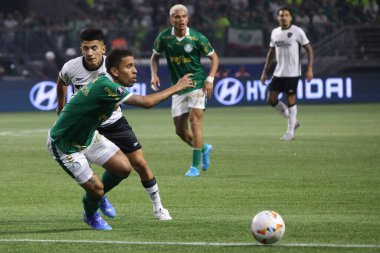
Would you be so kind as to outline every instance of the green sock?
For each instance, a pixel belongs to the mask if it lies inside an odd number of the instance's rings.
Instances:
[[[203,150],[199,149],[193,148],[193,154],[192,163],[192,167],[194,167],[198,168],[200,164],[201,161],[202,151]]]
[[[102,180],[104,187],[104,194],[106,194],[108,192],[120,183],[124,178],[122,178],[115,176],[111,174],[107,171],[105,171],[102,176]]]
[[[203,152],[208,149],[208,144],[206,143],[205,142],[202,146],[202,152]]]
[[[85,194],[82,199],[84,208],[86,215],[86,216],[90,217],[94,215],[97,211],[99,207],[100,203],[100,200],[90,199],[87,194]]]

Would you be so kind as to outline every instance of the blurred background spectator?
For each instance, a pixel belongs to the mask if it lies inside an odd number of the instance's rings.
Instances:
[[[247,71],[245,66],[243,64],[242,67],[241,65],[239,69],[234,75],[235,77],[240,78],[247,78],[251,76],[249,72]]]
[[[44,80],[54,81],[54,83],[57,79],[59,70],[56,61],[56,57],[55,53],[51,51],[47,51],[45,54],[45,60],[41,66],[36,68],[36,71],[39,77]]]
[[[67,48],[65,51],[65,58],[64,62],[65,62],[78,56],[77,51],[73,48]]]
[[[0,81],[2,79],[6,72],[4,67],[1,65],[0,66]]]
[[[231,70],[223,66],[219,66],[218,70],[215,76],[216,78],[220,78],[229,77],[230,75]]]
[[[32,77],[36,66],[43,64],[45,52],[50,51],[55,52],[55,61],[58,67],[68,58],[78,56],[78,52],[69,56],[65,53],[68,48],[78,49],[80,32],[89,27],[97,27],[102,29],[107,38],[107,48],[121,47],[131,49],[138,58],[150,58],[154,39],[161,30],[170,25],[168,12],[171,6],[179,1],[172,0],[110,0],[12,0],[14,1],[0,1],[0,63],[5,70],[5,75],[20,75],[27,69]],[[379,13],[379,0],[273,0],[269,1],[259,0],[204,0],[200,1],[192,0],[183,0],[180,2],[189,8],[190,18],[190,26],[195,28],[207,36],[221,57],[259,57],[264,58],[268,48],[271,29],[278,25],[276,18],[278,8],[287,5],[293,9],[294,15],[294,22],[305,30],[313,45],[317,47],[326,37],[342,33],[345,27],[356,26],[379,27],[380,22]],[[367,51],[367,46],[372,43],[354,42],[361,45],[353,46]],[[346,52],[342,49],[335,49],[334,54]],[[376,43],[372,41],[373,47],[380,47]]]

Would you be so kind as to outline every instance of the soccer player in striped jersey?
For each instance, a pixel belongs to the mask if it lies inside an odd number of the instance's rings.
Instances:
[[[83,198],[83,204],[84,208],[83,219],[88,225],[97,230],[112,230],[111,226],[106,223],[97,211],[105,194],[118,184],[129,176],[132,166],[127,156],[114,144],[97,131],[98,127],[112,115],[115,109],[123,103],[129,105],[150,108],[175,93],[187,88],[193,87],[189,74],[180,79],[177,84],[161,92],[145,96],[131,94],[125,87],[132,87],[137,79],[137,71],[135,65],[135,59],[130,51],[123,49],[116,49],[111,51],[106,60],[106,74],[97,78],[77,91],[75,95],[63,108],[48,134],[48,149],[51,155],[59,164],[86,192]],[[92,170],[89,164],[90,162],[102,166],[108,174],[101,180]],[[171,219],[168,211],[162,207],[161,203],[156,202],[157,207],[166,217]],[[149,188],[153,191],[157,191],[158,189]]]
[[[65,63],[60,72],[57,83],[57,89],[58,101],[57,112],[59,115],[64,107],[67,87],[71,82],[75,93],[81,88],[97,78],[106,74],[105,58],[106,47],[104,43],[104,36],[101,30],[90,28],[85,30],[81,34],[81,48],[82,56],[72,59]],[[99,133],[103,135],[117,145],[127,156],[136,172],[139,174],[142,185],[147,193],[152,203],[154,214],[158,220],[164,220],[171,219],[170,215],[160,212],[161,200],[156,180],[153,173],[150,168],[143,155],[143,150],[141,145],[127,120],[123,115],[119,106],[108,119],[101,124],[98,129]],[[109,217],[113,218],[117,213],[105,195],[101,203],[100,207],[103,213]],[[103,182],[113,179],[118,180],[114,175],[107,171],[105,171],[102,177]]]
[[[169,14],[172,27],[167,28],[158,35],[155,41],[151,61],[151,88],[158,91],[160,84],[160,80],[157,73],[159,64],[159,58],[161,54],[165,53],[172,83],[175,84],[180,77],[187,73],[193,73],[192,78],[196,87],[181,92],[172,96],[172,115],[177,135],[186,143],[192,147],[192,164],[184,176],[194,177],[199,176],[199,167],[202,160],[202,167],[204,171],[208,169],[210,165],[210,154],[212,150],[212,145],[208,144],[203,141],[202,123],[204,112],[206,105],[206,98],[211,98],[213,91],[213,82],[219,63],[219,58],[206,37],[195,30],[187,26],[189,20],[187,8],[184,5],[178,4],[171,7]],[[200,60],[202,54],[207,55],[211,62],[209,73],[206,75]]]
[[[269,85],[268,103],[278,111],[283,116],[287,119],[288,123],[287,131],[280,140],[289,141],[295,139],[295,130],[301,125],[297,119],[297,100],[296,102],[297,87],[301,74],[301,59],[300,55],[301,47],[305,48],[307,55],[307,69],[305,75],[307,81],[313,80],[313,71],[312,67],[313,61],[313,51],[309,41],[302,29],[292,23],[293,16],[291,9],[285,7],[278,9],[277,18],[279,26],[272,30],[269,53],[268,51],[265,65],[261,77],[262,84],[266,84],[266,76],[275,58],[277,62],[272,79]],[[277,98],[281,92],[285,93],[287,101],[287,106]]]

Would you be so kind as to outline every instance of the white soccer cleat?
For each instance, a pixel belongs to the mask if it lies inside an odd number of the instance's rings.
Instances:
[[[284,141],[289,141],[294,139],[295,137],[295,135],[287,132],[287,133],[284,134],[280,139]]]
[[[154,211],[154,212],[156,219],[161,220],[172,220],[172,217],[170,215],[168,210],[164,208],[160,208],[158,211]]]

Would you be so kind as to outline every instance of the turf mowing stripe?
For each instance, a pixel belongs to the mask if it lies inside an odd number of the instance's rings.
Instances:
[[[146,242],[138,241],[134,242],[124,241],[107,241],[85,240],[57,240],[21,239],[0,239],[0,243],[13,242],[17,243],[21,242],[34,243],[57,243],[80,244],[94,243],[103,244],[113,244],[136,245],[160,245],[189,246],[215,246],[220,247],[224,246],[231,247],[242,247],[253,246],[276,247],[298,247],[315,248],[319,247],[324,248],[380,248],[380,245],[350,244],[347,245],[343,244],[286,244],[264,245],[256,243],[234,243],[212,242]]]

